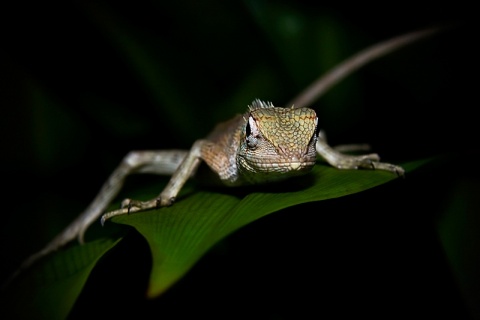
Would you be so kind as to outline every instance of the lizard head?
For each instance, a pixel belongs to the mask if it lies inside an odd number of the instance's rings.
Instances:
[[[270,103],[266,103],[256,99],[249,107],[249,111],[244,117],[245,123],[242,134],[237,159],[237,166],[243,177],[251,183],[278,180],[307,172],[314,166],[316,159],[316,153],[315,146],[318,134],[317,129],[318,119],[314,110],[307,108],[287,108],[275,107]]]

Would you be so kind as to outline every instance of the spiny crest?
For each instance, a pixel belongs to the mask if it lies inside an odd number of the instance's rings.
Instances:
[[[270,102],[265,102],[259,99],[255,99],[252,103],[252,104],[248,106],[249,110],[252,111],[257,109],[266,108],[274,108],[273,104]]]

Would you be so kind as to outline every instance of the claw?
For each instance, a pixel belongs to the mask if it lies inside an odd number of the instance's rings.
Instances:
[[[111,218],[117,216],[127,214],[129,213],[129,209],[122,208],[122,209],[111,211],[103,214],[101,217],[100,221],[102,226],[104,226],[105,222]]]
[[[105,215],[106,214],[102,215],[102,216],[100,220],[101,226],[103,227],[105,223],[106,220]]]
[[[405,178],[405,172],[403,168],[395,166],[395,169],[394,170],[398,177]]]
[[[125,208],[131,205],[132,200],[128,198],[124,199],[121,203],[121,208]]]

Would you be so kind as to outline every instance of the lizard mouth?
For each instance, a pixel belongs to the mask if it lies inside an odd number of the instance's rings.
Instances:
[[[303,163],[301,162],[294,162],[290,163],[290,168],[293,170],[298,170],[300,167],[301,169],[301,167]]]
[[[316,162],[314,161],[298,161],[296,162],[292,162],[288,164],[288,166],[291,170],[298,171],[305,169],[308,169],[314,166]]]
[[[291,158],[290,162],[288,162],[286,163],[291,170],[299,170],[303,168],[303,167],[307,167],[309,166],[309,162],[305,160],[303,161],[294,156],[294,157]]]
[[[279,172],[298,171],[308,169],[314,166],[315,162],[316,161],[312,161],[304,160],[306,161],[297,160],[295,161],[289,161],[273,163],[269,163],[257,164],[257,168],[263,171]]]
[[[300,168],[301,164],[300,162],[293,162],[289,164],[291,165],[289,166],[294,170],[298,170],[296,169]]]
[[[240,170],[244,170],[248,172],[266,174],[270,176],[278,175],[282,176],[290,174],[296,175],[309,170],[316,164],[316,157],[307,155],[292,155],[287,157],[277,157],[272,159],[268,159],[264,157],[244,157],[240,156],[238,165]]]
[[[307,157],[303,159],[295,158],[297,159],[288,158],[290,159],[277,159],[274,161],[265,161],[265,159],[259,159],[260,161],[254,161],[248,162],[243,158],[240,157],[239,166],[238,168],[243,172],[244,179],[250,183],[263,183],[282,180],[292,176],[296,176],[305,174],[313,168],[316,162],[312,157]]]

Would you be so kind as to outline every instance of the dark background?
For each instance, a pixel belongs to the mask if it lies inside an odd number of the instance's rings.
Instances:
[[[380,188],[344,198],[291,208],[257,221],[229,237],[207,254],[186,277],[160,298],[149,302],[144,296],[150,265],[148,248],[141,236],[133,232],[100,262],[73,310],[72,319],[92,314],[170,317],[193,315],[214,318],[257,317],[272,319],[300,318],[333,314],[340,316],[365,315],[382,318],[417,315],[423,318],[471,318],[479,315],[479,238],[478,165],[477,100],[478,55],[472,10],[459,2],[440,5],[398,3],[373,6],[323,3],[212,0],[202,1],[124,3],[93,1],[7,5],[2,11],[0,93],[2,160],[0,164],[4,200],[1,230],[3,280],[26,256],[46,243],[88,204],[110,172],[130,149],[189,148],[195,139],[205,136],[214,124],[244,110],[255,97],[282,106],[327,69],[369,45],[406,32],[434,25],[455,25],[444,33],[409,47],[369,65],[331,91],[313,106],[332,143],[368,142],[388,161],[400,162],[447,154],[449,158]],[[131,274],[131,281],[116,281],[115,275]]]

